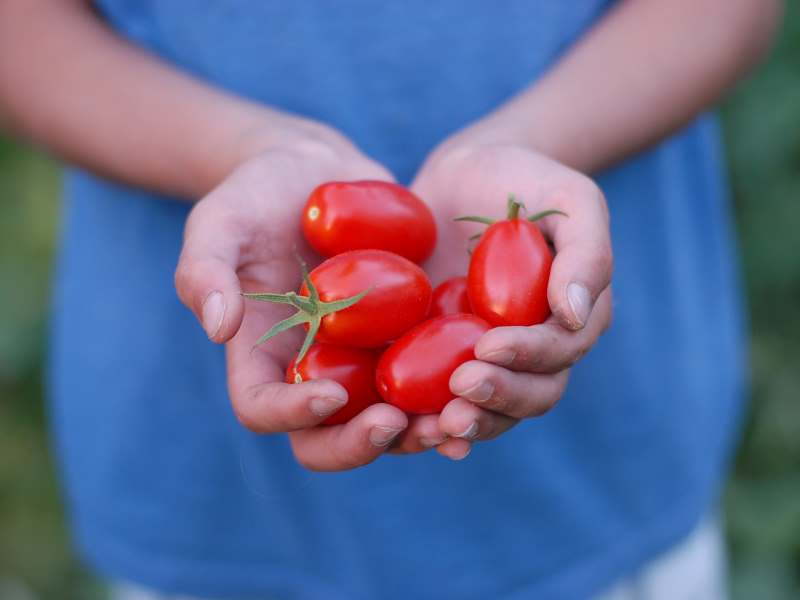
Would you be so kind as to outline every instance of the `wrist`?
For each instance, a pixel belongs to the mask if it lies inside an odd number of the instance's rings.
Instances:
[[[490,146],[501,147],[519,147],[551,159],[582,172],[589,172],[597,168],[585,136],[567,136],[565,132],[573,130],[559,121],[559,110],[549,110],[545,99],[539,97],[535,89],[531,89],[510,101],[483,118],[471,124],[455,134],[442,145],[443,149],[459,148],[459,152],[468,152],[472,149]]]
[[[220,129],[219,142],[201,153],[194,179],[194,197],[201,197],[220,183],[242,164],[262,155],[273,152],[285,152],[311,159],[317,158],[361,156],[356,147],[343,135],[333,128],[319,122],[281,111],[247,102],[239,102],[226,108],[226,112],[216,116],[217,125]]]
[[[264,107],[260,108],[240,130],[234,143],[233,162],[239,164],[266,152],[277,151],[286,151],[301,155],[332,152],[346,156],[359,153],[357,148],[342,134],[332,127],[314,120]]]

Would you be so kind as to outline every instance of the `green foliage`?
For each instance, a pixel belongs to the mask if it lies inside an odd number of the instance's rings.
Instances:
[[[48,451],[42,401],[42,371],[49,279],[55,234],[57,207],[57,173],[53,164],[27,149],[19,148],[0,138],[0,400],[0,543],[0,598],[25,598],[21,585],[31,585],[44,599],[96,598],[91,581],[72,556],[68,545],[53,463]]]
[[[753,382],[751,414],[734,475],[725,497],[728,532],[732,554],[731,584],[734,598],[778,600],[800,598],[800,368],[800,202],[800,4],[790,1],[783,33],[772,60],[754,78],[742,85],[723,109],[752,324],[751,366]],[[18,586],[23,583],[44,600],[82,600],[103,597],[102,587],[79,566],[69,548],[53,462],[48,452],[42,403],[42,368],[49,280],[57,218],[57,174],[53,164],[32,151],[0,138],[0,533],[0,598],[27,598]]]
[[[742,246],[752,331],[751,356],[752,389],[750,418],[734,476],[726,496],[728,533],[732,554],[732,591],[735,599],[763,598],[773,600],[800,598],[800,343],[800,109],[800,5],[789,1],[784,29],[771,61],[733,95],[724,112],[733,187]]]

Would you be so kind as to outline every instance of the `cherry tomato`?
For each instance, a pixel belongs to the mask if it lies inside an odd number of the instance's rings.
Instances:
[[[367,407],[380,401],[375,385],[375,370],[379,355],[376,351],[354,349],[324,344],[313,344],[295,370],[296,357],[288,367],[286,373],[286,383],[296,383],[296,374],[304,381],[319,379],[328,379],[338,382],[347,390],[348,400],[345,406],[323,421],[321,425],[336,425],[346,423]]]
[[[472,313],[467,291],[467,281],[466,277],[460,276],[448,279],[437,286],[433,291],[431,307],[429,314],[430,318],[447,314]]]
[[[382,346],[397,338],[426,317],[430,304],[432,289],[427,276],[419,266],[400,256],[383,250],[353,250],[328,259],[310,272],[310,278],[317,289],[322,302],[331,302],[351,297],[365,291],[366,295],[353,306],[323,316],[316,339],[320,342],[359,348],[374,348]],[[309,296],[308,288],[304,283],[299,292],[300,296]]]
[[[380,358],[376,373],[376,384],[380,395],[387,402],[410,414],[424,414],[439,413],[454,396],[449,389],[449,377],[459,365],[474,358],[474,345],[490,327],[485,321],[473,315],[457,314],[441,316],[425,321],[406,333],[388,348]]]
[[[550,313],[547,292],[552,256],[544,237],[534,223],[516,217],[491,224],[483,234],[472,254],[468,272],[468,295],[473,312],[484,319],[493,326],[532,325],[545,321]]]
[[[330,182],[321,185],[314,190],[307,201],[302,215],[302,229],[309,244],[322,256],[331,257],[347,251],[362,249],[380,249],[396,253],[414,262],[421,262],[432,253],[436,240],[436,226],[431,212],[424,202],[404,187],[393,183],[381,181],[357,181],[353,182]]]

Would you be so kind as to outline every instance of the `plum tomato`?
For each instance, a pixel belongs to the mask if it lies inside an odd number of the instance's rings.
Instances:
[[[449,314],[472,313],[467,291],[467,281],[466,277],[460,276],[448,279],[437,286],[433,291],[429,318]]]
[[[256,345],[263,343],[280,333],[302,323],[308,333],[298,354],[300,362],[313,341],[357,348],[377,348],[386,345],[426,318],[432,294],[431,285],[424,271],[414,263],[398,255],[383,250],[354,250],[326,259],[309,274],[302,262],[303,283],[299,292],[278,293],[270,292],[244,293],[243,297],[254,300],[291,305],[297,309],[296,313],[274,325],[256,341]]]
[[[302,230],[311,247],[322,256],[329,257],[348,251],[360,249],[378,249],[396,253],[414,262],[420,263],[432,253],[436,242],[436,226],[431,212],[424,202],[403,186],[391,182],[366,180],[349,182],[329,182],[321,185],[312,192],[305,205],[302,216]]]
[[[321,302],[332,302],[348,298],[366,291],[366,295],[352,306],[326,315],[322,320],[317,336],[317,341],[359,348],[373,348],[384,346],[427,317],[432,291],[427,275],[419,266],[398,255],[383,250],[355,250],[332,257],[323,262],[310,273],[310,278],[317,289]],[[309,296],[308,286],[304,283],[299,291],[299,296]]]
[[[438,414],[454,396],[449,390],[449,380],[454,370],[463,363],[474,358],[474,347],[477,341],[490,327],[483,319],[469,314],[442,315],[425,321],[406,333],[389,347],[380,358],[376,372],[376,386],[383,400],[410,414]]]
[[[313,344],[298,365],[295,358],[286,370],[286,383],[293,383],[318,379],[330,379],[342,385],[348,393],[348,401],[343,407],[323,421],[320,425],[336,425],[346,423],[369,406],[380,401],[375,385],[375,371],[379,355],[378,351],[347,348],[325,344]]]
[[[493,326],[504,326],[517,325],[528,326],[541,323],[547,319],[550,313],[547,291],[552,260],[552,255],[547,242],[534,221],[545,216],[556,213],[564,215],[559,211],[544,211],[525,219],[519,217],[520,204],[512,196],[509,200],[508,219],[496,222],[475,217],[462,218],[491,224],[483,234],[472,252],[467,277],[467,288],[472,311]]]

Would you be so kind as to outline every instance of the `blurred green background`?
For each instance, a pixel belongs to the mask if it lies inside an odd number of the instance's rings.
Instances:
[[[752,393],[751,414],[734,475],[725,496],[727,526],[732,558],[731,585],[733,599],[779,600],[800,598],[800,5],[791,1],[781,36],[771,60],[753,77],[741,85],[723,107],[723,112],[739,231],[741,236],[752,327]],[[83,570],[70,551],[53,463],[48,451],[42,396],[43,360],[49,283],[58,218],[58,173],[55,165],[40,154],[0,136],[0,600],[82,600],[103,597],[102,587]]]

